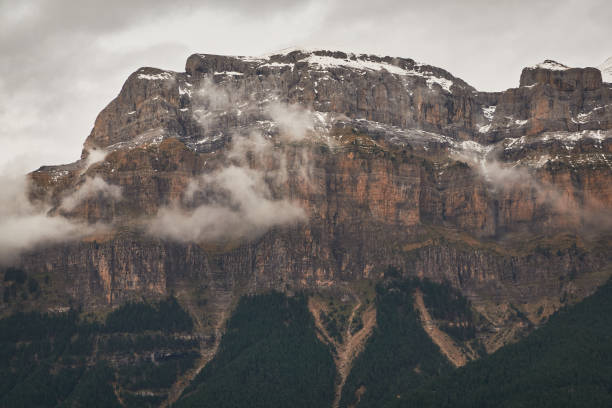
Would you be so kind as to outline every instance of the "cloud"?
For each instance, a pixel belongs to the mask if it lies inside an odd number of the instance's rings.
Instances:
[[[220,0],[163,2],[137,0],[128,2],[53,0],[0,1],[0,93],[6,97],[0,102],[0,142],[6,147],[0,154],[0,165],[21,154],[31,170],[43,164],[67,163],[76,159],[98,113],[118,93],[129,74],[142,66],[153,66],[182,72],[186,57],[195,52],[247,55],[255,55],[297,45],[357,50],[395,56],[403,56],[440,66],[480,89],[500,90],[517,84],[521,68],[549,57],[575,66],[597,65],[610,56],[610,50],[600,46],[599,39],[612,37],[612,6],[603,0],[577,2],[568,0],[535,2],[523,0],[504,3],[473,0],[463,2],[437,1],[432,3],[392,0],[376,3],[366,0],[327,2],[316,0],[303,2],[272,0],[257,2],[243,0],[225,1]]]
[[[271,119],[275,124],[283,140],[294,142],[303,140],[309,132],[314,131],[314,121],[313,112],[297,104],[290,104],[279,102],[280,92],[274,89],[266,90],[266,96],[264,100],[258,100],[252,95],[246,95],[239,83],[232,80],[226,80],[220,83],[215,83],[211,76],[205,76],[196,92],[192,101],[194,118],[206,133],[223,127],[227,115],[239,116],[245,112],[256,115],[262,119]]]
[[[495,150],[481,151],[467,149],[460,151],[454,151],[453,156],[457,159],[465,162],[478,172],[487,182],[494,192],[507,192],[513,190],[531,191],[538,205],[548,206],[559,215],[571,217],[578,221],[584,232],[591,233],[608,232],[612,226],[612,212],[596,199],[591,197],[587,204],[583,204],[572,195],[563,192],[556,185],[537,177],[535,173],[526,167],[518,165],[508,165],[494,157]],[[468,146],[475,143],[469,141]]]
[[[268,106],[266,110],[274,122],[278,124],[282,135],[286,136],[291,141],[298,141],[303,140],[306,136],[308,131],[313,131],[314,129],[313,113],[296,104],[284,104],[277,102],[273,102]]]
[[[462,150],[453,150],[451,156],[458,160],[466,163],[488,182],[489,186],[495,191],[500,191],[518,188],[533,189],[536,191],[538,198],[545,198],[547,194],[554,193],[554,187],[540,181],[525,167],[517,165],[509,165],[498,160],[495,156],[495,150],[485,148],[474,142],[464,142],[461,144]]]
[[[85,182],[79,186],[74,192],[64,198],[61,203],[60,209],[71,212],[73,210],[84,201],[93,197],[108,197],[118,201],[122,199],[121,188],[120,186],[108,184],[105,180],[98,176],[94,177],[86,177]]]
[[[276,144],[277,141],[301,141],[313,127],[312,113],[296,105],[252,101],[239,107],[263,118],[271,118],[278,132],[274,138],[272,134],[264,135],[260,131],[251,130],[244,134],[237,132],[233,134],[231,147],[223,154],[221,167],[191,180],[184,192],[182,202],[174,202],[170,206],[162,208],[149,224],[148,231],[151,235],[183,242],[197,242],[258,237],[271,228],[291,225],[308,220],[305,211],[295,202],[283,197],[284,185],[289,179],[289,168],[308,185],[311,172],[307,154],[300,148],[292,153],[296,159],[289,162],[284,144]],[[240,102],[230,90],[232,83],[216,84],[208,77],[203,82],[194,99],[194,115],[205,131],[216,125],[220,115],[237,111]]]
[[[193,113],[194,118],[205,132],[215,128],[221,123],[224,114],[237,111],[237,96],[229,89],[227,84],[215,84],[210,76],[206,76],[201,82],[200,86],[195,93],[192,103],[194,108]]]
[[[305,211],[297,203],[282,196],[283,185],[288,179],[288,163],[285,152],[270,139],[258,132],[253,131],[245,135],[237,133],[233,135],[231,148],[223,156],[224,163],[220,168],[192,179],[183,193],[182,202],[173,202],[170,206],[161,208],[148,225],[148,234],[181,242],[206,242],[233,239],[254,238],[272,228],[293,225],[308,220]],[[308,165],[302,161],[293,164],[293,169]]]
[[[612,7],[603,0],[579,2],[569,0],[536,2],[518,1],[501,4],[478,0],[462,2],[438,1],[425,5],[421,2],[386,1],[381,4],[363,0],[331,2],[316,1],[294,2],[267,0],[262,2],[210,0],[206,1],[155,2],[139,0],[133,2],[60,0],[56,1],[26,0],[17,2],[0,2],[0,93],[5,96],[0,102],[0,142],[5,147],[0,154],[0,165],[20,156],[31,170],[43,164],[70,162],[79,157],[83,143],[99,111],[118,93],[129,74],[142,66],[155,66],[182,72],[186,57],[194,52],[248,55],[256,55],[299,44],[327,48],[354,49],[388,55],[410,57],[445,68],[479,88],[500,90],[517,84],[521,68],[548,57],[573,65],[597,65],[611,54],[598,40],[612,37]],[[289,116],[281,115],[277,122],[286,130],[302,119],[297,113],[296,122],[284,121]],[[275,179],[282,179],[286,164],[279,164]],[[303,128],[307,135],[308,125],[289,132],[299,139]],[[222,94],[212,105],[222,106]],[[279,163],[288,158],[281,154]]]
[[[104,160],[107,156],[108,152],[102,149],[101,149],[94,148],[89,150],[86,159],[84,168],[83,173],[91,166]]]
[[[148,228],[150,234],[183,242],[193,241],[197,242],[224,239],[251,238],[262,234],[270,228],[289,225],[306,220],[304,209],[287,200],[273,198],[261,172],[255,170],[231,165],[212,174],[203,176],[197,182],[198,188],[190,194],[195,197],[200,192],[208,192],[207,203],[192,209],[181,208],[178,204],[161,209]]]
[[[27,196],[28,184],[26,176],[0,175],[0,184],[3,188],[3,193],[0,197],[0,265],[9,264],[16,261],[21,253],[41,245],[60,242],[76,240],[97,231],[103,228],[99,225],[90,225],[75,221],[59,216],[52,217],[48,215],[49,206],[31,204]]]
[[[232,94],[230,91],[220,84],[215,84],[210,76],[206,76],[202,80],[199,88],[196,94],[195,104],[204,109],[210,111],[216,111],[228,109],[233,105]]]
[[[254,162],[261,165],[270,159],[275,160],[281,159],[280,155],[275,150],[272,141],[266,138],[259,132],[254,131],[246,136],[238,134],[234,135],[231,148],[227,151],[226,156],[232,163],[241,166],[248,166],[249,162]]]

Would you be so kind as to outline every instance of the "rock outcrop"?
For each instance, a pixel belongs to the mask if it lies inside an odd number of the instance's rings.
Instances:
[[[482,307],[501,302],[518,306],[536,323],[563,303],[589,294],[610,275],[610,235],[612,199],[612,88],[595,68],[567,68],[551,61],[522,71],[519,87],[496,93],[481,93],[446,71],[408,59],[349,54],[340,52],[298,50],[260,58],[196,54],[188,58],[184,74],[143,67],[129,77],[118,96],[101,112],[85,144],[82,159],[72,165],[44,167],[32,173],[32,199],[51,203],[53,215],[112,225],[111,231],[79,242],[51,246],[24,254],[21,262],[29,272],[52,275],[61,296],[90,308],[107,307],[135,297],[177,293],[187,299],[205,295],[210,305],[229,294],[274,289],[294,291],[382,277],[391,265],[405,275],[447,280]],[[256,132],[275,146],[272,158],[258,160],[255,150],[245,154],[248,168],[263,172],[267,185],[266,199],[289,199],[303,209],[308,218],[243,237],[187,243],[149,234],[146,223],[162,209],[178,205],[188,212],[200,204],[184,202],[196,178],[213,174],[233,160],[227,153],[240,139]],[[93,193],[68,210],[61,203],[90,177],[121,187],[121,199]],[[92,164],[89,159],[95,149],[104,151],[105,159]],[[303,135],[299,140],[286,139],[298,125]],[[210,193],[195,198],[210,201]]]

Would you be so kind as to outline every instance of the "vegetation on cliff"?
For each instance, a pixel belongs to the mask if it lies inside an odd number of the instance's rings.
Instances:
[[[419,287],[424,295],[424,300],[428,310],[433,318],[446,322],[439,327],[457,341],[465,341],[474,339],[476,332],[474,313],[468,300],[456,289],[451,286],[448,282],[439,283],[438,284],[426,279],[419,282]]]
[[[414,307],[413,292],[422,285],[418,280],[393,280],[376,285],[377,325],[363,352],[356,360],[345,384],[340,406],[378,407],[394,398],[401,390],[419,386],[427,379],[451,371],[452,367],[424,330]],[[442,302],[437,309],[446,311]],[[435,293],[433,286],[428,293]]]
[[[0,407],[121,407],[121,401],[128,406],[156,406],[164,400],[168,389],[180,375],[190,368],[198,357],[198,342],[189,337],[194,323],[188,314],[173,297],[152,303],[129,303],[111,312],[103,323],[86,321],[74,309],[64,313],[17,313],[0,320]]]
[[[363,351],[355,360],[342,392],[340,407],[412,407],[609,407],[612,402],[612,280],[601,287],[594,295],[575,305],[564,307],[526,338],[455,370],[425,331],[415,304],[415,293],[421,292],[431,316],[458,341],[478,341],[474,334],[478,321],[469,301],[447,283],[401,278],[397,271],[389,270],[386,279],[375,286],[376,326]],[[170,387],[194,365],[199,356],[199,342],[193,335],[193,320],[173,297],[155,302],[125,304],[98,322],[85,319],[73,310],[63,313],[17,313],[0,320],[0,407],[134,407],[159,406],[167,398]],[[175,406],[256,407],[326,407],[332,404],[337,373],[330,348],[319,340],[305,295],[287,296],[278,292],[242,297],[229,320],[217,354],[193,380]],[[27,282],[27,278],[11,271],[10,282]]]
[[[399,407],[524,407],[528,406],[547,407],[612,407],[612,281],[609,281],[592,296],[573,306],[565,307],[553,315],[546,324],[518,343],[504,347],[494,354],[471,363],[464,367],[425,384],[415,389],[406,384],[393,402],[378,406]]]
[[[300,295],[291,298],[279,293],[272,293],[242,298],[229,321],[217,355],[200,373],[178,402],[175,407],[272,407],[320,407],[331,406],[334,395],[335,366],[329,348],[317,339],[313,318],[308,309],[306,298]]]
[[[106,319],[105,329],[110,332],[124,332],[139,333],[148,330],[157,330],[167,332],[187,332],[193,330],[193,321],[189,314],[180,306],[174,297],[170,297],[153,304],[128,302],[109,314]]]

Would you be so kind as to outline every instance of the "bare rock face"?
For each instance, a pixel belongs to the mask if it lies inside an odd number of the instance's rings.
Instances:
[[[365,279],[381,279],[391,265],[405,275],[450,281],[484,309],[500,302],[518,306],[536,323],[565,302],[582,298],[609,277],[612,194],[612,88],[602,81],[601,73],[595,68],[567,68],[551,61],[523,70],[519,87],[496,93],[481,93],[444,70],[407,59],[326,51],[295,51],[259,58],[195,54],[188,58],[184,74],[143,67],[129,77],[118,96],[100,114],[85,144],[82,159],[70,165],[44,167],[32,173],[32,199],[50,203],[53,215],[111,225],[111,232],[78,242],[40,248],[22,256],[22,265],[30,272],[56,276],[58,294],[90,308],[105,307],[143,296],[156,296],[174,292],[189,299],[204,293],[211,303],[235,293],[275,289],[291,291],[339,285]],[[263,175],[266,200],[289,200],[303,209],[306,218],[265,228],[256,233],[220,239],[178,240],[149,233],[147,225],[161,210],[178,206],[188,213],[207,200],[236,209],[246,202],[223,201],[207,190],[193,196],[194,180],[212,176],[231,165],[241,140],[254,133],[271,146],[272,155],[263,160],[254,146],[241,153],[244,167]],[[95,177],[121,189],[121,198],[101,193],[89,195],[68,209],[63,202]],[[94,148],[105,153],[101,161],[90,163]],[[286,136],[302,132],[299,140]],[[543,304],[547,313],[535,313]]]
[[[178,109],[180,101],[175,82],[175,74],[157,69],[151,68],[143,68],[132,74],[125,83],[118,97],[105,108],[98,116],[91,134],[85,142],[85,149],[88,150],[93,147],[103,148],[118,143],[128,141],[152,129],[162,128],[175,132],[182,131]]]
[[[273,56],[265,59],[194,54],[186,62],[186,73],[177,73],[146,68],[140,69],[129,77],[119,96],[102,111],[85,147],[94,146],[104,148],[119,142],[127,142],[148,129],[161,127],[168,133],[199,140],[208,131],[223,131],[252,122],[254,118],[247,115],[236,117],[230,111],[213,129],[195,125],[193,118],[194,105],[206,97],[206,92],[198,94],[206,80],[220,85],[231,94],[231,99],[243,102],[261,101],[271,97],[290,103],[297,103],[320,112],[336,112],[358,119],[366,119],[402,127],[421,127],[456,134],[469,132],[472,126],[473,88],[461,80],[438,68],[419,64],[407,59],[316,51],[312,53],[296,51],[286,54]]]
[[[530,86],[538,84],[549,85],[561,91],[573,91],[577,90],[590,91],[599,90],[602,86],[602,76],[600,70],[593,68],[571,68],[563,65],[551,60],[546,60],[541,64],[523,69],[520,80],[520,86]]]
[[[612,126],[611,121],[610,88],[602,82],[601,72],[595,68],[570,68],[556,62],[548,60],[543,63],[522,70],[519,88],[510,89],[497,95],[491,95],[495,101],[491,105],[490,124],[479,128],[479,132],[497,140],[508,136],[537,135],[546,131],[608,130]]]

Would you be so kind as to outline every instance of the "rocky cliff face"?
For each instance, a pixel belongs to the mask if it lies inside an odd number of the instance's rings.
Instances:
[[[26,253],[20,261],[28,272],[53,275],[61,298],[93,308],[118,304],[130,298],[178,293],[188,303],[204,297],[215,316],[221,316],[235,294],[274,288],[289,291],[350,284],[363,279],[381,279],[392,265],[405,275],[447,280],[463,291],[498,328],[510,323],[498,309],[500,304],[518,306],[535,324],[564,302],[584,297],[609,276],[612,196],[612,88],[595,68],[568,68],[552,61],[522,70],[519,87],[496,93],[481,93],[444,70],[407,59],[324,51],[296,51],[259,58],[192,54],[183,74],[143,67],[129,77],[118,96],[99,115],[79,161],[70,165],[44,167],[32,173],[31,198],[52,204],[51,215],[110,225],[111,229],[77,243],[50,246]],[[275,204],[284,199],[303,210],[305,216],[281,223],[269,222],[243,234],[199,234],[197,239],[181,239],[179,225],[173,235],[151,233],[150,221],[169,208],[214,219],[219,212],[197,212],[197,208],[228,207],[236,214],[258,207],[259,203],[224,197],[227,192],[250,191],[250,184],[193,194],[194,180],[209,180],[230,165],[256,171],[266,183],[259,197]],[[121,188],[121,196],[94,189],[68,206],[65,201],[95,179]],[[241,150],[236,147],[256,134],[263,140]],[[256,146],[273,146],[263,155]],[[270,215],[256,213],[259,220]]]

